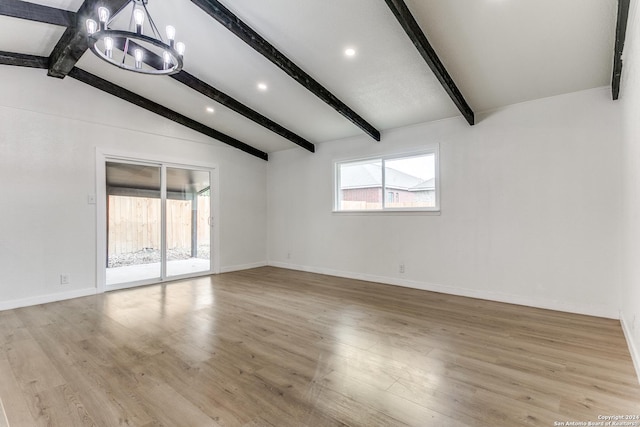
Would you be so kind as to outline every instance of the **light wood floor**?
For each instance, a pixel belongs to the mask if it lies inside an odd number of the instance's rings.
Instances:
[[[640,414],[640,390],[619,322],[273,268],[259,269],[117,292],[27,308],[0,312],[0,395],[11,427],[54,426],[256,426],[553,426],[555,422],[598,421],[598,415]]]

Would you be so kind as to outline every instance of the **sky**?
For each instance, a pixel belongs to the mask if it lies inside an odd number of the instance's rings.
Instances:
[[[385,163],[386,167],[394,169],[425,180],[432,179],[435,175],[435,168],[434,155],[432,154],[414,157],[410,157],[394,160],[387,160]]]

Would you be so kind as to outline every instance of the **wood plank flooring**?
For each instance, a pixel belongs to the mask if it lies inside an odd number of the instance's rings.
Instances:
[[[640,415],[640,386],[618,321],[523,307],[267,267],[258,269],[110,293],[32,307],[0,312],[0,395],[10,427],[55,426],[453,426],[554,426],[567,421],[596,422],[604,415]]]

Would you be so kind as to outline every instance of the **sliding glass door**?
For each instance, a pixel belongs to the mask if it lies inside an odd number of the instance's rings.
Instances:
[[[107,250],[106,269],[106,285],[114,288],[157,282],[170,278],[184,277],[210,273],[212,269],[211,256],[212,195],[210,170],[115,160],[106,163]]]
[[[210,253],[210,234],[211,202],[210,173],[207,171],[167,167],[166,172],[167,181],[166,220],[166,273],[168,277],[207,271],[211,270]]]

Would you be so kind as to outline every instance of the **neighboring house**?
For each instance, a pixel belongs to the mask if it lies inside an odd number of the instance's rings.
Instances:
[[[383,190],[382,175],[382,169],[381,164],[369,163],[351,164],[343,165],[340,170],[341,196],[340,202],[343,209],[373,209],[382,207],[383,191],[385,200],[385,206],[398,208],[409,207],[435,207],[435,179],[433,178],[427,180],[387,167],[385,187]]]
[[[415,202],[422,202],[427,204],[427,206],[435,206],[435,177],[430,179],[421,181],[420,183],[413,187],[408,190],[414,194]]]

